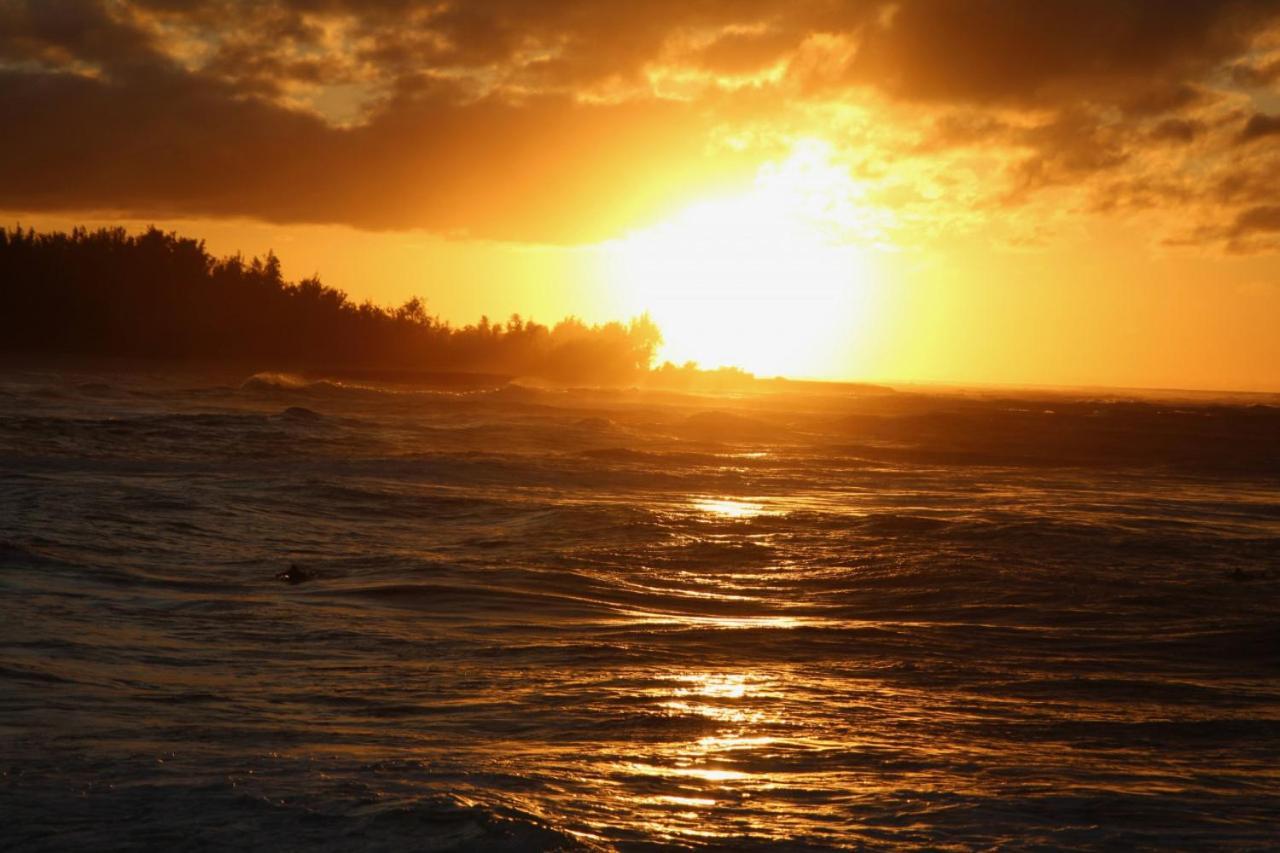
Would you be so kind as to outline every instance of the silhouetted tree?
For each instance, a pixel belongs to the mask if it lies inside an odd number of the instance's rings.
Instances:
[[[288,283],[275,253],[246,261],[241,255],[213,258],[202,242],[153,228],[134,236],[119,228],[48,233],[0,228],[0,352],[187,359],[253,359],[278,367],[319,369],[344,367],[497,372],[575,382],[622,382],[646,374],[662,337],[650,317],[590,326],[572,317],[550,328],[514,315],[502,326],[482,317],[478,324],[455,328],[431,314],[418,296],[391,310],[368,302],[355,306],[344,292],[326,286],[315,276]]]

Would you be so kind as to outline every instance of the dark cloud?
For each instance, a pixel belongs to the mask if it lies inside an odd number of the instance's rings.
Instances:
[[[1082,110],[1062,114],[1051,122],[1034,127],[1020,134],[1019,142],[1036,152],[1017,166],[1011,199],[1016,201],[1030,192],[1048,186],[1074,182],[1099,172],[1116,169],[1129,157],[1119,133],[1100,120],[1097,115]]]
[[[1183,111],[1215,100],[1214,96],[1202,87],[1186,83],[1170,83],[1166,80],[1137,84],[1132,92],[1119,99],[1118,105],[1127,117],[1145,118]]]
[[[1234,236],[1244,236],[1261,232],[1280,232],[1280,205],[1268,205],[1248,208],[1240,213],[1235,222]]]
[[[1259,113],[1251,116],[1242,129],[1239,135],[1240,142],[1247,143],[1261,138],[1280,134],[1280,115],[1272,115]]]
[[[142,74],[170,64],[149,33],[110,16],[103,4],[94,0],[44,0],[40,2],[14,2],[0,5],[0,61],[27,62],[49,67],[76,64],[106,69],[119,76]]]
[[[1204,123],[1198,120],[1178,118],[1166,118],[1154,126],[1149,134],[1151,138],[1158,141],[1182,144],[1190,143],[1205,131]]]
[[[1196,196],[1195,190],[1177,177],[1169,178],[1157,176],[1142,175],[1134,178],[1125,178],[1104,183],[1093,191],[1090,201],[1090,207],[1093,211],[1106,214],[1127,211],[1137,211],[1193,203]]]
[[[282,109],[260,100],[234,97],[220,84],[177,76],[153,79],[147,86],[122,86],[69,75],[7,74],[0,75],[0,121],[25,131],[0,137],[0,204],[11,208],[106,209],[136,214],[249,215],[279,222],[343,222],[369,228],[427,228],[436,231],[514,240],[567,241],[600,239],[660,213],[672,198],[743,165],[720,157],[713,164],[699,159],[706,127],[683,105],[652,100],[600,107],[582,106],[563,96],[534,97],[518,105],[492,99],[461,102],[444,91],[422,93],[387,106],[368,125],[334,128],[315,115]]]
[[[1219,0],[1188,0],[1144,2],[1137,0],[919,0],[899,4],[884,26],[869,26],[851,73],[856,77],[902,97],[937,100],[1002,101],[1023,103],[1032,98],[1038,103],[1085,98],[1107,101],[1129,98],[1150,88],[1154,80],[1173,81],[1174,86],[1201,77],[1220,62],[1237,56],[1266,21],[1276,18],[1276,2],[1223,2]]]
[[[1275,188],[1280,185],[1280,152],[1273,151],[1270,156],[1234,161],[1213,175],[1209,193],[1211,200],[1222,206],[1234,208],[1261,204],[1273,201],[1276,195]]]
[[[870,97],[934,112],[931,133],[910,152],[922,158],[955,146],[1006,145],[1015,197],[1098,179],[1129,186],[1155,185],[1141,174],[1117,179],[1147,148],[1211,150],[1219,136],[1238,158],[1266,146],[1231,146],[1272,134],[1276,117],[1261,114],[1222,132],[1199,114],[1218,101],[1221,80],[1255,86],[1275,78],[1277,63],[1251,52],[1254,39],[1280,20],[1280,0],[850,0],[652,0],[646,4],[569,0],[431,0],[0,0],[0,204],[12,208],[117,210],[138,215],[248,216],[283,222],[342,222],[372,228],[416,227],[496,238],[568,241],[610,236],[710,184],[747,173],[750,155],[730,156],[708,144],[714,132],[798,106]],[[786,69],[776,81],[737,93],[714,82],[774,67]],[[661,72],[704,86],[672,94],[651,82]]]
[[[1280,59],[1274,59],[1269,61],[1258,63],[1239,63],[1231,67],[1230,72],[1233,82],[1238,86],[1256,88],[1267,86],[1280,80]]]
[[[1280,205],[1269,204],[1250,207],[1240,211],[1232,223],[1224,229],[1221,237],[1227,250],[1234,253],[1246,253],[1280,248]]]

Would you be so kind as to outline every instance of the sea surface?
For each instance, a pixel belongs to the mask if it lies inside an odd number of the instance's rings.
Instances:
[[[1280,398],[1169,393],[960,391],[772,384],[740,394],[540,388],[517,384],[440,388],[186,369],[10,369],[0,372],[0,848],[7,850],[570,850],[920,848],[935,849],[1274,849],[1280,845]]]

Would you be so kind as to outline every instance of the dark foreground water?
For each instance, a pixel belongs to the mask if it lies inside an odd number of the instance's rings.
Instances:
[[[511,387],[462,393],[301,382],[290,377],[7,371],[0,376],[0,844],[5,849],[640,849],[703,845],[732,849],[860,847],[1270,848],[1280,843],[1280,414],[1275,398],[1158,401],[1061,395],[923,395],[820,390],[731,398]],[[295,585],[274,578],[293,564],[312,579]]]

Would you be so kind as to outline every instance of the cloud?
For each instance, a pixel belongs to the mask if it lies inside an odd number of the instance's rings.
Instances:
[[[1253,206],[1241,210],[1231,222],[1207,236],[1211,239],[1221,240],[1227,251],[1236,254],[1243,254],[1280,249],[1280,205],[1266,204]]]
[[[863,44],[850,75],[902,97],[946,101],[1033,103],[1122,100],[1151,89],[1154,81],[1181,82],[1198,79],[1220,62],[1238,55],[1249,43],[1257,27],[1274,20],[1277,10],[1274,2],[1220,2],[1216,0],[1179,0],[1175,2],[1118,2],[1114,0],[967,0],[921,0],[897,4],[889,25],[865,28]]]
[[[1237,218],[1235,226],[1236,235],[1241,236],[1259,232],[1280,232],[1280,205],[1255,206],[1242,212]]]
[[[707,162],[701,148],[705,130],[698,115],[684,105],[653,100],[590,107],[556,95],[529,98],[518,105],[491,98],[461,102],[448,90],[421,92],[386,106],[369,123],[351,128],[332,127],[316,115],[231,96],[223,85],[176,75],[126,87],[74,75],[0,74],[0,121],[25,132],[0,138],[0,206],[50,209],[108,209],[139,216],[153,213],[220,216],[249,215],[276,222],[344,222],[366,228],[419,228],[498,239],[557,242],[601,239],[662,212],[666,203],[736,168],[733,157]]]
[[[8,63],[25,62],[51,67],[64,66],[72,68],[109,68],[119,76],[137,76],[167,64],[167,58],[149,33],[111,15],[103,4],[94,0],[48,0],[48,2],[15,2],[0,7],[0,57]]]
[[[1153,140],[1181,144],[1189,143],[1205,131],[1204,123],[1198,120],[1172,117],[1162,120],[1151,129],[1150,135]]]
[[[1239,141],[1243,143],[1251,142],[1264,137],[1280,134],[1280,115],[1273,115],[1258,113],[1251,116],[1239,134]]]
[[[1257,47],[1280,23],[1276,0],[896,0],[654,0],[645,4],[565,0],[268,0],[12,0],[0,7],[0,206],[13,209],[108,210],[137,215],[244,216],[279,222],[338,222],[369,228],[417,228],[496,239],[577,242],[617,235],[710,188],[745,178],[785,135],[825,134],[894,179],[901,195],[934,200],[938,192],[908,192],[900,175],[947,172],[959,150],[990,150],[997,165],[981,177],[1019,204],[1042,193],[1122,187],[1144,204],[1193,205],[1232,224],[1254,196],[1222,187],[1269,171],[1268,145],[1238,145],[1275,133],[1279,119],[1259,110],[1245,91],[1273,80],[1278,61]],[[837,130],[850,108],[868,113],[857,134]]]
[[[1273,58],[1260,62],[1242,62],[1230,67],[1231,78],[1236,85],[1253,88],[1264,87],[1280,80],[1280,58]]]
[[[1073,182],[1102,171],[1114,169],[1122,165],[1129,156],[1116,130],[1102,122],[1095,114],[1079,111],[1061,114],[1050,122],[1027,129],[1020,134],[1020,141],[1035,152],[1017,166],[1013,193],[1015,197],[1046,186]]]

